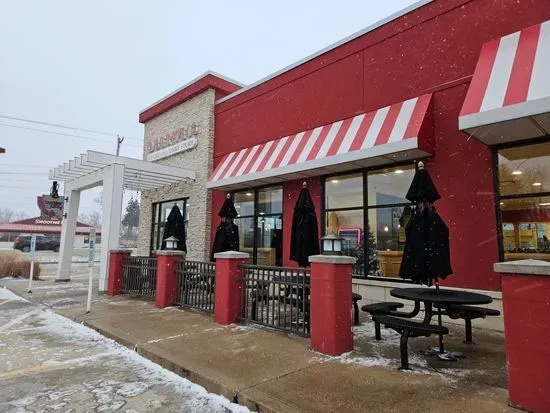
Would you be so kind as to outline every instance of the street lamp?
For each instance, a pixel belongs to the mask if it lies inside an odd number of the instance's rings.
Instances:
[[[342,244],[345,238],[339,237],[331,233],[330,233],[320,239],[323,241],[322,255],[342,255]]]
[[[164,240],[166,244],[166,250],[176,250],[178,249],[178,245],[179,239],[173,236],[169,236],[171,237],[167,238]]]

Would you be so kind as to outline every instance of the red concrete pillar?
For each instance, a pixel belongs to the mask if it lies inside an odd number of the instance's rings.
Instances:
[[[156,251],[157,261],[156,295],[155,300],[156,307],[161,308],[172,306],[176,297],[177,289],[177,283],[176,266],[179,261],[185,258],[185,252],[174,250],[162,250]]]
[[[123,285],[123,269],[124,259],[132,254],[130,250],[109,250],[109,257],[107,291],[107,295],[112,296],[120,295]]]
[[[233,251],[229,251],[215,254],[216,264],[215,292],[214,321],[223,325],[227,325],[236,322],[240,312],[241,306],[241,284],[239,280],[239,268],[249,256],[250,254]]]
[[[540,413],[550,413],[550,263],[536,260],[522,260],[495,264],[495,271],[501,273],[502,279],[502,295],[507,359],[509,400],[511,405],[529,411]]]
[[[311,264],[310,295],[310,321],[311,347],[315,350],[328,355],[340,355],[353,349],[352,320],[350,316],[350,310],[352,306],[352,265],[356,259],[352,257],[324,255],[309,256]]]

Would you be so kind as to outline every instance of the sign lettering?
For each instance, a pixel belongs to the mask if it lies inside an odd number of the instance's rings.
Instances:
[[[171,145],[173,145],[181,141],[195,137],[199,134],[199,124],[196,122],[191,123],[191,124],[184,127],[168,133],[163,136],[149,139],[146,145],[146,152],[150,154],[158,151]]]
[[[151,162],[186,151],[192,149],[196,147],[198,142],[196,138],[192,138],[177,143],[173,145],[151,153],[147,155],[146,160]]]

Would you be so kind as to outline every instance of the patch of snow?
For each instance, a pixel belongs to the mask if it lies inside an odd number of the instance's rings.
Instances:
[[[224,397],[207,392],[204,388],[185,379],[140,356],[135,352],[120,345],[114,341],[83,325],[75,323],[49,310],[45,310],[39,314],[39,318],[50,327],[49,331],[66,341],[94,347],[101,347],[104,351],[113,352],[133,363],[132,370],[145,381],[165,386],[174,386],[177,391],[186,395],[185,402],[190,411],[199,411],[209,409],[217,409],[217,405],[223,409],[219,410],[241,413],[250,412],[247,408],[231,402]],[[115,383],[104,382],[101,388],[96,388],[95,394],[99,398],[105,395],[100,389],[111,386]],[[128,383],[127,391],[138,391],[138,387]],[[105,405],[112,407],[104,397]]]
[[[5,286],[1,288],[0,289],[0,300],[22,301],[27,302],[29,301],[19,296],[12,292],[6,287]]]
[[[341,355],[342,356],[337,356],[315,357],[314,360],[322,362],[332,361],[339,362],[345,364],[350,364],[359,365],[365,367],[372,367],[376,366],[387,367],[394,361],[385,357],[381,357],[359,356],[353,352],[349,352]]]

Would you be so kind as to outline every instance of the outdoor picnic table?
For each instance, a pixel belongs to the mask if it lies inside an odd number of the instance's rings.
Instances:
[[[395,288],[389,292],[394,297],[423,303],[425,312],[424,323],[430,324],[433,314],[433,308],[435,305],[438,310],[438,324],[442,327],[441,310],[447,306],[456,305],[480,305],[492,303],[492,298],[487,295],[466,291],[445,289],[425,288]],[[440,359],[454,361],[458,357],[463,355],[460,353],[449,351],[446,352],[444,348],[443,337],[440,335],[440,344],[437,350]]]

